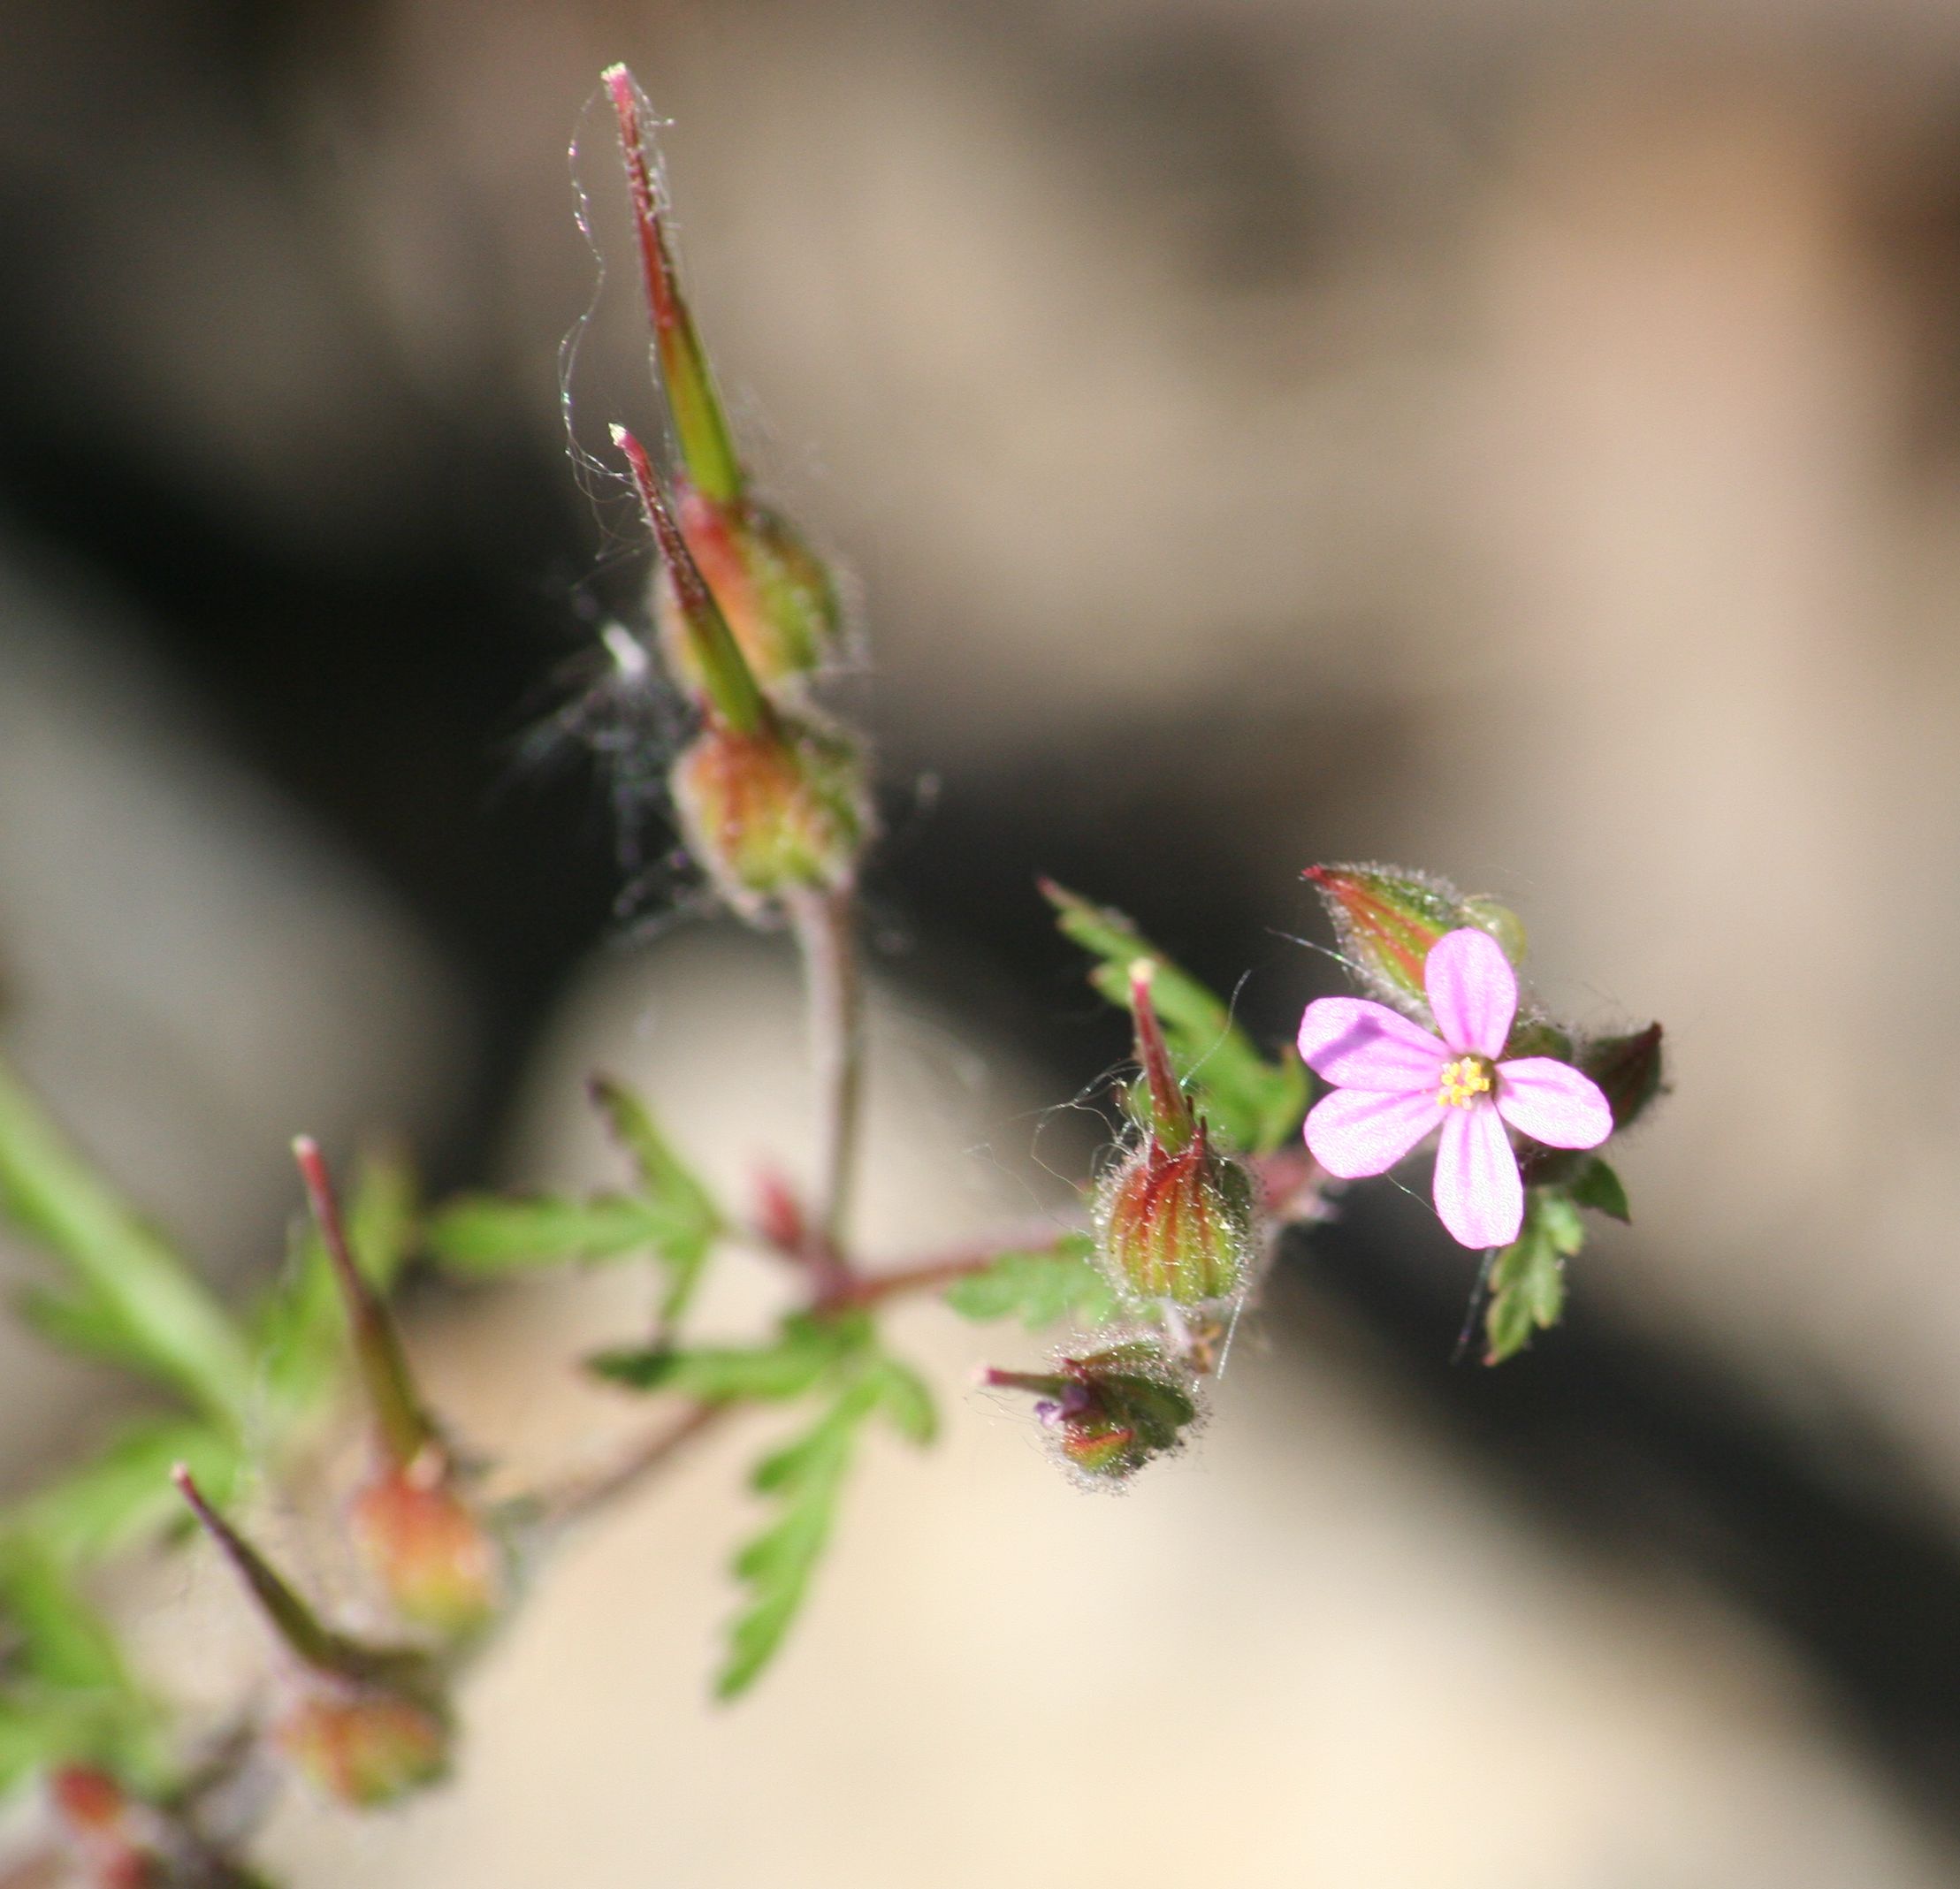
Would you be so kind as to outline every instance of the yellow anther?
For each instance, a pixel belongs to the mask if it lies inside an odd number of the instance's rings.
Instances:
[[[1494,1068],[1488,1060],[1481,1056],[1467,1055],[1446,1063],[1441,1070],[1438,1099],[1440,1106],[1469,1108],[1477,1096],[1490,1093],[1494,1089]]]

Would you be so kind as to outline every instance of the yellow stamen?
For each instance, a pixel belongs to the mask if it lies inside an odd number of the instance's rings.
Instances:
[[[1440,1106],[1469,1108],[1478,1096],[1491,1093],[1494,1087],[1494,1067],[1488,1059],[1475,1055],[1467,1055],[1445,1063],[1441,1071],[1438,1100]]]

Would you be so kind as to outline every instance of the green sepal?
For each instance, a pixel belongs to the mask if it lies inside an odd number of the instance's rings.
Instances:
[[[1180,1079],[1194,1092],[1201,1112],[1219,1138],[1248,1153],[1270,1154],[1293,1136],[1304,1114],[1308,1093],[1308,1072],[1290,1046],[1273,1062],[1262,1057],[1224,1001],[1155,948],[1124,913],[1094,904],[1051,881],[1041,887],[1056,911],[1061,930],[1097,961],[1090,979],[1105,1000],[1128,1011],[1132,1002],[1132,969],[1140,958],[1152,964],[1151,995]]]
[[[1550,1329],[1561,1317],[1565,1299],[1564,1262],[1582,1250],[1585,1232],[1577,1207],[1560,1188],[1539,1187],[1528,1190],[1524,1223],[1518,1240],[1498,1254],[1489,1273],[1491,1297],[1486,1314],[1487,1364],[1498,1364],[1526,1347],[1535,1329]]]
[[[944,1293],[945,1303],[960,1316],[977,1322],[1017,1316],[1031,1330],[1066,1318],[1090,1329],[1107,1323],[1117,1314],[1117,1299],[1094,1258],[1094,1243],[1087,1234],[1070,1233],[1048,1249],[1008,1251],[996,1255],[984,1269],[955,1282]]]

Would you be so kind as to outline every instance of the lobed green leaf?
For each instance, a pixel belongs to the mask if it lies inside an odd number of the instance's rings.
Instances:
[[[1491,1300],[1486,1314],[1487,1364],[1499,1363],[1526,1347],[1535,1329],[1550,1329],[1562,1314],[1565,1295],[1564,1262],[1582,1250],[1585,1230],[1577,1207],[1560,1187],[1535,1187],[1528,1190],[1525,1218],[1519,1239],[1497,1255],[1490,1273]]]
[[[1308,1078],[1295,1052],[1286,1047],[1276,1063],[1263,1058],[1235,1020],[1225,1002],[1151,945],[1124,913],[1098,906],[1053,883],[1043,883],[1064,933],[1098,961],[1090,980],[1109,1002],[1127,1010],[1130,1003],[1130,967],[1140,957],[1155,965],[1151,994],[1180,1078],[1191,1088],[1207,1121],[1221,1138],[1248,1152],[1269,1154],[1285,1143],[1299,1126],[1308,1098]]]

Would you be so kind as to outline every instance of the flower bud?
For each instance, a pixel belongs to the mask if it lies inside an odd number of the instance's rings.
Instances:
[[[1064,1460],[1093,1486],[1108,1486],[1123,1481],[1153,1459],[1181,1447],[1185,1431],[1197,1420],[1196,1378],[1187,1366],[1168,1355],[1158,1339],[1144,1338],[1117,1344],[1083,1358],[1060,1358],[1053,1373],[988,1370],[983,1381],[996,1387],[1024,1390],[1039,1397],[1035,1413],[1054,1436]]]
[[[677,519],[683,538],[753,676],[766,689],[817,669],[829,659],[840,637],[842,612],[829,571],[797,533],[779,515],[751,499],[719,504],[688,486],[678,494]],[[692,691],[705,692],[706,682],[697,651],[698,638],[686,615],[671,565],[663,562],[654,583],[653,616],[671,673]]]
[[[1182,1306],[1198,1306],[1233,1296],[1248,1276],[1255,1252],[1255,1191],[1246,1169],[1216,1151],[1176,1076],[1151,994],[1155,964],[1142,958],[1130,967],[1131,995],[1141,1078],[1127,1093],[1126,1105],[1145,1131],[1141,1144],[1126,1153],[1104,1184],[1098,1205],[1099,1248],[1105,1272],[1117,1293],[1133,1301],[1168,1299]]]
[[[1125,1155],[1102,1190],[1097,1215],[1102,1267],[1116,1291],[1132,1301],[1167,1299],[1183,1306],[1199,1306],[1233,1297],[1249,1277],[1255,1253],[1254,1192],[1248,1175],[1238,1163],[1215,1151],[1201,1126],[1190,1142],[1173,1154],[1154,1138]]]
[[[385,1470],[355,1497],[350,1517],[355,1541],[402,1618],[449,1641],[464,1641],[491,1624],[502,1597],[502,1566],[498,1544],[475,1510],[456,1493],[439,1458],[431,1455],[422,1463]]]
[[[870,823],[861,761],[853,743],[826,728],[778,716],[766,729],[748,734],[711,722],[678,758],[670,782],[684,838],[695,857],[731,905],[747,916],[796,887],[837,888],[850,882]]]
[[[324,1794],[354,1809],[376,1809],[441,1780],[448,1767],[450,1735],[446,1721],[429,1705],[387,1691],[322,1688],[309,1691],[277,1726],[277,1741],[290,1761]]]
[[[1429,1016],[1423,972],[1429,949],[1445,933],[1466,925],[1485,931],[1498,941],[1514,964],[1522,959],[1525,941],[1522,924],[1514,913],[1488,897],[1466,898],[1446,881],[1429,874],[1378,865],[1311,865],[1304,873],[1320,893],[1334,926],[1340,948],[1352,971],[1384,1001],[1421,1019]]]

